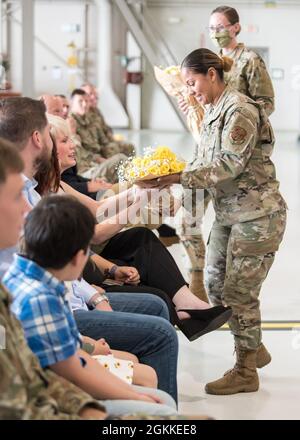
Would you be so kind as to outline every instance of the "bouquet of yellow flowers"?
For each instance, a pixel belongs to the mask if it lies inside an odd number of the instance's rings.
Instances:
[[[194,96],[188,94],[188,90],[181,77],[180,66],[170,66],[165,69],[162,69],[154,65],[154,72],[156,79],[166,92],[171,96],[178,98],[183,97],[189,106],[189,109],[187,117],[187,124],[193,136],[197,143],[199,143],[199,134],[202,121],[204,113],[204,109]]]
[[[172,152],[170,148],[166,146],[158,146],[156,149],[149,147],[145,149],[145,153],[143,157],[136,156],[128,159],[119,166],[118,173],[120,181],[126,181],[132,183],[144,180],[148,180],[163,176],[180,172],[184,170],[186,165],[184,161],[177,158],[176,154]]]

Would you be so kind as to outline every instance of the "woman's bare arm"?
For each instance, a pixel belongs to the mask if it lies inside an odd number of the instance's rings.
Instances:
[[[66,193],[75,197],[90,210],[95,217],[103,212],[108,211],[112,211],[114,208],[116,213],[133,203],[133,197],[134,192],[131,188],[125,189],[121,189],[121,192],[115,195],[113,190],[106,190],[107,197],[106,197],[99,201],[96,201],[90,197],[83,194],[77,191],[66,183],[61,181],[61,186]]]

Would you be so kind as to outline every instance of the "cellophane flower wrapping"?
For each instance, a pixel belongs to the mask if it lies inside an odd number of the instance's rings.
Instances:
[[[204,113],[204,109],[194,96],[189,95],[187,86],[184,83],[182,79],[180,70],[180,66],[170,66],[164,69],[154,66],[154,72],[156,79],[166,92],[171,96],[176,98],[183,97],[189,106],[188,111],[187,120],[187,124],[193,136],[197,143],[199,143],[199,135]]]

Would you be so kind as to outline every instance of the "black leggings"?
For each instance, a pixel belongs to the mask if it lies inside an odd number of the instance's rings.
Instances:
[[[173,258],[166,248],[155,235],[152,231],[143,227],[135,227],[120,233],[111,238],[101,253],[101,256],[120,265],[131,266],[136,268],[140,274],[141,284],[159,289],[166,293],[171,300],[178,290],[186,284],[186,283],[178,267]]]
[[[170,317],[170,321],[173,325],[177,323],[177,314],[171,299],[170,299],[166,293],[159,289],[152,287],[147,286],[140,284],[136,286],[136,285],[109,286],[103,283],[105,279],[105,277],[100,270],[93,261],[89,259],[84,269],[83,276],[85,280],[91,284],[94,284],[103,288],[107,292],[113,293],[114,292],[139,293],[147,293],[155,295],[160,297],[165,302],[168,307]]]

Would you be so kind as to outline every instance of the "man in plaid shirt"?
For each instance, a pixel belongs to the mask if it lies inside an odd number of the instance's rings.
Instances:
[[[75,354],[81,345],[81,341],[74,318],[69,306],[66,296],[66,289],[64,283],[58,280],[49,272],[28,259],[18,255],[13,265],[4,278],[3,281],[6,286],[12,293],[14,299],[12,307],[12,310],[22,323],[27,339],[29,346],[39,359],[41,366],[44,368],[56,363],[62,361]]]

